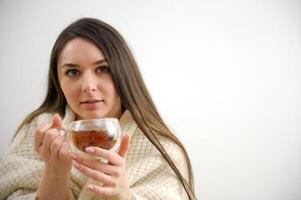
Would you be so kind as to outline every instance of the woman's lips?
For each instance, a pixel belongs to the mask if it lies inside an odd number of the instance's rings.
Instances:
[[[89,99],[90,100],[86,100],[79,103],[84,107],[84,108],[89,110],[96,109],[97,109],[100,104],[103,103],[103,100]]]
[[[87,99],[83,101],[80,102],[82,103],[94,103],[102,101],[104,100],[102,100],[91,98],[92,99]]]

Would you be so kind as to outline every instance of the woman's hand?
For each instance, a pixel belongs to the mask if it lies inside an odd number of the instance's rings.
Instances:
[[[45,168],[43,176],[38,189],[37,194],[39,199],[68,199],[68,184],[70,173],[72,166],[72,159],[71,155],[68,150],[69,150],[68,144],[63,135],[62,136],[58,130],[62,128],[62,124],[60,116],[56,114],[53,119],[52,123],[43,125],[37,127],[35,134],[35,149],[45,162]]]
[[[87,187],[93,192],[103,197],[105,197],[109,200],[121,199],[123,200],[132,199],[132,195],[130,190],[126,172],[126,164],[125,159],[130,146],[130,135],[126,133],[122,139],[120,148],[118,153],[113,152],[103,149],[95,147],[90,147],[86,148],[86,152],[94,156],[100,157],[108,160],[108,163],[104,163],[97,160],[93,160],[86,158],[80,156],[75,154],[72,155],[74,160],[73,165],[80,171],[95,181],[101,183],[101,186],[91,184]]]

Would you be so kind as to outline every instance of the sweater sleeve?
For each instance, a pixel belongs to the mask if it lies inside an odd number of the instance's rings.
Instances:
[[[36,200],[36,191],[25,189],[18,189],[18,190],[14,192],[11,194],[10,195],[7,199],[8,200]],[[73,194],[71,190],[69,190],[69,200],[74,200],[76,199]]]
[[[131,190],[133,195],[133,199],[138,200],[178,200],[189,199],[181,183],[176,175],[171,168],[167,163],[159,152],[154,148],[152,144],[146,144],[149,142],[142,142],[138,140],[139,143],[142,144],[143,148],[138,149],[141,155],[144,150],[144,157],[141,157],[130,162],[129,169],[129,177],[131,177]],[[171,158],[186,180],[187,180],[188,176],[186,161],[182,150],[177,145],[172,142],[168,140],[162,140],[162,144],[166,150],[169,154]],[[150,152],[144,147],[149,146]],[[129,158],[132,160],[133,157]],[[131,154],[134,152],[130,152]]]
[[[24,189],[20,189],[16,191],[11,194],[7,199],[8,200],[35,200],[36,196],[36,192],[30,190]]]
[[[0,199],[17,199],[17,196],[24,196],[23,200],[24,199],[30,199],[32,195],[29,194],[33,192],[38,187],[40,176],[41,178],[43,167],[43,162],[39,158],[37,154],[34,150],[34,134],[36,126],[36,118],[31,123],[24,126],[17,134],[4,157],[0,160]]]
[[[0,199],[35,199],[35,192],[37,189],[44,170],[44,162],[40,158],[35,150],[34,145],[34,141],[35,131],[38,124],[43,123],[48,123],[52,119],[52,115],[44,113],[40,115],[32,120],[32,122],[24,126],[17,134],[13,141],[8,150],[0,162]]]

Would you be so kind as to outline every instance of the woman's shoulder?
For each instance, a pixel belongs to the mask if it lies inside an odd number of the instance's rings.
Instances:
[[[138,153],[136,154],[141,154],[148,155],[160,154],[158,150],[150,140],[145,136],[141,130],[138,127],[132,137],[131,144],[132,148],[131,149],[132,151]],[[184,154],[183,149],[175,142],[169,138],[160,135],[156,135],[158,140],[162,146],[172,158],[177,159],[182,159],[185,157]]]
[[[52,117],[53,119],[54,114],[50,112],[43,112],[45,113],[41,113],[35,116],[29,121],[26,122],[28,123],[23,124],[23,125],[19,130],[18,132],[23,132],[21,131],[27,130],[31,127],[35,127],[39,125],[44,123],[48,123],[51,122]]]
[[[184,157],[184,152],[182,148],[173,140],[169,138],[163,136],[159,136],[159,140],[161,144],[167,152],[171,157],[173,159],[183,159]]]
[[[54,114],[50,112],[47,112],[39,114],[32,118],[32,120],[22,126],[16,134],[15,138],[14,139],[14,143],[17,141],[21,141],[26,137],[29,135],[31,135],[30,133],[34,132],[38,125],[39,126],[41,124],[49,123],[53,117]]]
[[[35,116],[32,122],[33,122],[37,125],[38,125],[46,123],[50,123],[51,122],[53,118],[55,113],[51,112],[45,112],[40,114],[36,116]]]
[[[51,121],[53,114],[51,113],[41,113],[36,116],[29,122],[23,125],[17,132],[13,138],[11,143],[10,143],[9,147],[6,152],[6,156],[12,155],[23,156],[27,153],[31,155],[31,158],[35,156],[34,152],[30,153],[34,148],[32,148],[34,143],[35,132],[37,127],[39,124],[48,123]]]

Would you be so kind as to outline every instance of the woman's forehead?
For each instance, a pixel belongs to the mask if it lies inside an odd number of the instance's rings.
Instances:
[[[60,54],[58,62],[62,66],[65,62],[77,64],[78,63],[89,63],[93,64],[102,60],[105,60],[105,57],[102,51],[95,44],[90,41],[81,38],[78,38],[71,40],[65,45]]]

